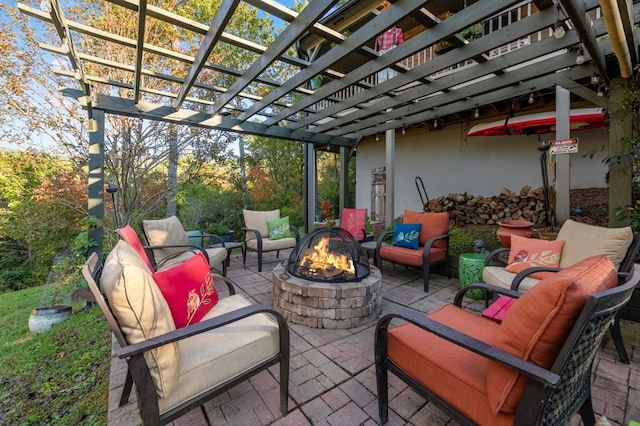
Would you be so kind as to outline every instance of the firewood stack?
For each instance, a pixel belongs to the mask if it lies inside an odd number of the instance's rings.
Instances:
[[[449,212],[451,219],[451,225],[467,225],[471,224],[482,225],[493,225],[503,220],[509,219],[530,221],[537,225],[545,222],[545,208],[543,188],[533,189],[529,186],[525,186],[517,193],[505,188],[498,195],[490,197],[476,196],[467,193],[457,194],[453,193],[430,200],[425,206],[424,210],[431,212]]]

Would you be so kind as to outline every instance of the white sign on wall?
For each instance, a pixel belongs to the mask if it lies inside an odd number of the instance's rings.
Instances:
[[[570,139],[558,140],[550,141],[550,151],[549,149],[550,154],[557,154],[578,153],[578,139],[574,138]]]

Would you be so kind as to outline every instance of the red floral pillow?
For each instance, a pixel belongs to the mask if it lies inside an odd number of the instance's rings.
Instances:
[[[511,240],[511,245],[508,264],[505,270],[514,273],[518,273],[531,267],[559,267],[562,250],[565,240],[557,240],[551,241],[533,238],[528,238],[512,235]]]
[[[169,269],[153,273],[153,277],[166,300],[177,328],[181,328],[200,321],[206,313],[214,307],[218,300],[218,296],[212,278],[208,262],[202,253],[198,253],[182,263]]]

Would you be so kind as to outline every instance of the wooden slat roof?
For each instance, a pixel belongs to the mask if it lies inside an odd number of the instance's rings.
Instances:
[[[60,39],[60,46],[42,44],[43,49],[69,59],[69,69],[55,71],[69,78],[69,86],[63,89],[66,95],[77,98],[90,112],[98,108],[108,113],[313,143],[319,145],[354,147],[363,138],[396,128],[427,125],[435,120],[445,123],[466,120],[478,107],[487,115],[498,115],[532,93],[541,99],[559,84],[587,101],[603,106],[607,100],[597,96],[590,78],[595,71],[606,85],[619,71],[597,0],[560,0],[557,6],[550,0],[523,1],[519,0],[396,0],[390,9],[379,12],[379,0],[353,0],[336,9],[337,0],[312,0],[300,14],[272,0],[245,0],[253,6],[286,23],[269,46],[236,36],[226,28],[241,0],[224,0],[211,22],[198,22],[164,9],[148,0],[102,0],[136,17],[138,27],[134,39],[90,26],[79,17],[69,20],[66,0],[48,0],[46,11],[19,3],[21,12],[50,24]],[[152,19],[198,35],[201,41],[196,53],[191,56],[179,48],[154,45],[144,38]],[[639,2],[614,1],[634,69],[638,66],[636,26],[640,20]],[[255,60],[244,69],[233,69],[212,53],[219,42],[255,54]],[[405,29],[405,43],[380,56],[373,48],[376,37],[394,25]],[[498,19],[505,19],[518,10],[527,10],[526,16],[469,42],[462,37],[461,31],[477,25],[489,27]],[[101,54],[95,43],[108,43],[136,50],[130,62],[117,62]],[[151,55],[184,64],[182,71],[155,71],[147,61]],[[414,58],[430,46],[447,46],[447,52],[409,66],[401,61]],[[376,72],[391,67],[399,73],[396,77],[376,85]],[[559,17],[566,23],[566,35],[558,40],[549,34]],[[131,80],[115,80],[94,70],[129,71]],[[324,84],[317,90],[310,89],[309,82],[315,75],[325,75]],[[211,72],[225,75],[226,87],[211,83]],[[578,47],[585,51],[586,63],[577,66],[575,58]],[[289,71],[274,76],[266,71],[276,64]],[[147,87],[148,78],[167,83],[164,88]],[[264,89],[261,93],[248,89],[258,86]]]

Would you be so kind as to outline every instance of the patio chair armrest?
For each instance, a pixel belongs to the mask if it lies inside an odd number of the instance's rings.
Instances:
[[[261,242],[262,238],[262,236],[259,230],[250,228],[243,227],[241,228],[245,233],[245,240],[246,238],[246,233],[251,232],[254,234],[255,238],[256,239]]]
[[[453,304],[459,307],[462,307],[462,301],[466,292],[472,289],[477,289],[486,291],[488,293],[495,293],[507,296],[518,299],[523,294],[517,291],[485,283],[476,283],[460,289],[456,294],[454,298]]]
[[[450,234],[446,233],[448,234],[445,234],[434,237],[431,238],[426,241],[424,247],[424,251],[427,252],[431,249],[432,245],[437,241],[441,240],[445,240],[446,241],[447,253],[449,244]]]
[[[390,230],[389,231],[385,231],[381,233],[378,237],[376,244],[375,258],[375,263],[379,268],[381,265],[381,250],[380,250],[383,244],[385,239],[390,235],[393,235],[394,231]]]
[[[298,242],[300,241],[300,237],[298,228],[295,226],[290,225],[290,230],[294,232],[294,237],[295,235],[296,242]]]
[[[202,234],[203,237],[207,237],[210,238],[209,243],[209,247],[213,244],[221,244],[222,249],[223,248],[225,247],[224,240],[219,236],[218,235],[204,232]]]
[[[488,254],[485,260],[484,266],[492,266],[493,262],[497,261],[501,263],[503,263],[502,261],[498,260],[498,256],[505,253],[510,251],[510,248],[504,247],[503,247],[492,251]]]
[[[236,294],[235,288],[233,282],[228,278],[222,275],[213,273],[211,274],[214,281],[214,283],[217,279],[219,281],[223,281],[226,285],[229,292],[229,295],[233,295]]]
[[[556,386],[560,381],[559,375],[513,355],[447,326],[427,317],[422,313],[404,308],[401,312],[387,314],[381,318],[377,324],[375,337],[376,357],[386,354],[386,336],[391,319],[402,319],[424,330],[477,354],[506,366],[539,382],[546,386]]]
[[[524,270],[518,273],[514,278],[511,284],[511,290],[518,291],[520,285],[523,280],[528,276],[534,273],[541,272],[559,272],[562,268],[552,267],[532,267]]]
[[[280,331],[282,345],[283,334],[286,334],[286,339],[288,342],[288,326],[283,316],[279,313],[268,307],[263,305],[255,304],[238,309],[213,318],[208,319],[143,341],[120,348],[116,351],[119,358],[122,359],[141,354],[155,348],[191,337],[210,330],[216,329],[256,314],[265,313],[271,315],[277,320]]]
[[[177,248],[185,248],[192,251],[196,252],[200,252],[204,255],[206,259],[208,264],[210,264],[210,260],[208,254],[204,248],[197,245],[187,244],[188,245],[174,244],[163,244],[165,245],[143,246],[144,250],[148,249],[152,250],[154,249]]]

